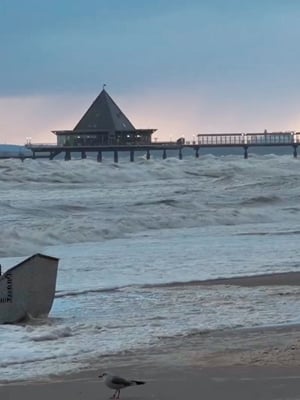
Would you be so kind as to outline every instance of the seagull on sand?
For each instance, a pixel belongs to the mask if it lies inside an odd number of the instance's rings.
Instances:
[[[104,373],[100,375],[99,374],[99,378],[103,378],[104,382],[108,388],[116,390],[115,391],[111,399],[120,399],[120,390],[124,388],[137,385],[142,385],[146,383],[144,381],[130,380],[125,379],[119,376],[108,374],[110,373]]]

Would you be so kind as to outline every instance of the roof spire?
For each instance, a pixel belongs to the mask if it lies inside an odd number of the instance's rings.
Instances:
[[[103,84],[103,88],[102,89],[104,90],[106,86],[106,84]]]

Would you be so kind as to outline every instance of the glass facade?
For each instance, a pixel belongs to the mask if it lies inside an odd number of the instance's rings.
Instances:
[[[78,133],[74,131],[56,132],[57,138],[57,145],[62,146],[90,146],[113,145],[130,145],[147,144],[151,144],[151,137],[153,130],[138,130],[134,131],[118,131],[113,133],[109,132],[92,132],[86,133],[82,132]]]

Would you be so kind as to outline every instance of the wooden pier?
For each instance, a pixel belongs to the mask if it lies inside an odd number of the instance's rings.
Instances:
[[[167,159],[168,151],[177,151],[179,160],[183,158],[183,149],[188,148],[193,149],[196,159],[201,155],[201,149],[216,148],[241,148],[244,158],[248,158],[248,152],[250,147],[268,147],[289,146],[294,157],[297,158],[297,150],[300,143],[300,132],[295,132],[291,131],[285,132],[265,132],[260,133],[223,133],[201,134],[197,134],[197,141],[191,142],[157,142],[149,144],[107,145],[100,145],[86,146],[82,145],[72,146],[65,146],[41,144],[27,144],[26,147],[31,150],[33,159],[42,158],[46,158],[52,160],[60,154],[64,154],[64,160],[71,160],[73,154],[79,154],[81,159],[85,159],[88,153],[96,153],[98,162],[102,162],[103,153],[113,153],[113,161],[118,164],[119,158],[119,153],[128,152],[130,162],[134,162],[136,152],[144,152],[146,159],[150,159],[152,152],[160,151],[163,159]]]

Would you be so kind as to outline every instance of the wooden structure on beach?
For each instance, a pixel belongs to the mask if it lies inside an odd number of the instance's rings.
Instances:
[[[67,146],[75,147],[108,146],[147,144],[151,144],[151,136],[157,129],[136,129],[130,121],[105,90],[104,86],[101,92],[74,128],[73,130],[58,130],[52,131],[57,137],[57,145],[62,147]]]
[[[0,276],[0,323],[14,323],[33,318],[42,318],[48,316],[52,306],[55,294],[58,264],[59,259],[38,253],[26,259],[8,270]]]

